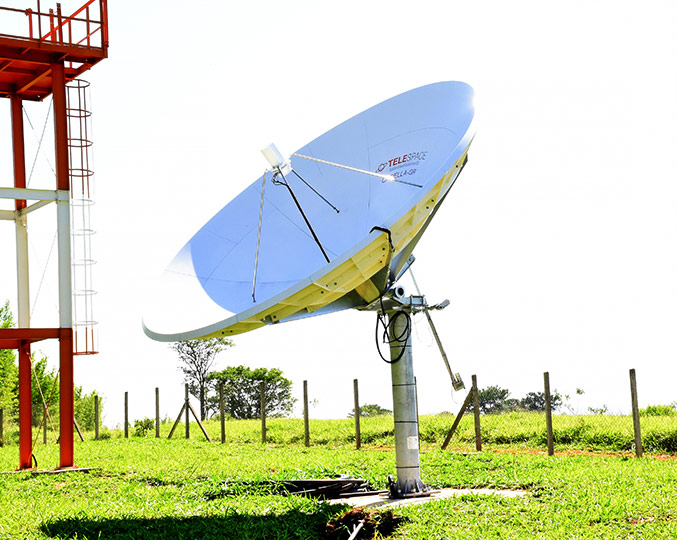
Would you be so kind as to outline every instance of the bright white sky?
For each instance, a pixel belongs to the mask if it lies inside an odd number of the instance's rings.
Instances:
[[[612,412],[629,409],[628,368],[637,368],[640,405],[675,402],[677,303],[677,183],[677,70],[677,4],[671,1],[616,1],[358,2],[185,2],[158,0],[133,3],[110,1],[110,57],[85,75],[92,85],[97,205],[93,207],[96,307],[101,354],[76,359],[76,383],[105,395],[105,423],[121,423],[123,392],[129,390],[132,419],[153,416],[154,387],[161,387],[163,416],[177,415],[183,390],[177,360],[166,344],[153,342],[141,330],[143,292],[193,233],[262,172],[266,164],[259,150],[272,141],[287,154],[361,110],[408,89],[443,80],[463,80],[475,88],[478,134],[470,150],[469,163],[416,250],[415,276],[430,301],[452,300],[449,309],[433,314],[454,370],[468,382],[477,373],[480,387],[499,384],[517,398],[542,389],[542,373],[550,370],[552,387],[571,396],[577,410],[607,405]],[[302,380],[308,379],[313,417],[344,417],[352,409],[352,378],[360,378],[361,401],[391,407],[389,367],[379,360],[374,343],[375,314],[350,311],[262,329],[235,337],[236,347],[222,355],[217,367],[240,364],[281,368],[301,398]],[[53,235],[54,209],[30,214],[33,326],[57,326],[54,252],[37,295]],[[454,393],[422,315],[413,338],[421,414],[457,410],[464,396]],[[16,303],[13,226],[0,223],[0,299]],[[0,185],[11,186],[9,102],[0,103]],[[30,187],[52,187],[52,175],[40,155]],[[39,136],[47,111],[46,103],[25,105]],[[27,125],[29,171],[35,154],[34,135]],[[44,341],[39,348],[57,365],[56,347]],[[67,13],[81,2],[62,2]],[[29,1],[0,2],[28,8]]]

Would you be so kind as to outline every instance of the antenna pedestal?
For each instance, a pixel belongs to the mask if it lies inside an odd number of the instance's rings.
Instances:
[[[408,326],[411,309],[388,312],[391,342],[390,348],[393,401],[394,428],[396,451],[397,482],[390,480],[391,498],[397,498],[427,494],[431,488],[422,482],[420,475],[419,442],[416,390],[413,366],[412,341]],[[407,335],[405,342],[399,340]]]
[[[392,384],[397,477],[396,481],[389,476],[390,498],[426,496],[431,494],[430,487],[422,482],[420,475],[419,441],[416,385],[414,376],[411,331],[411,315],[428,308],[424,296],[420,295],[405,296],[405,289],[400,286],[395,286],[382,297],[362,309],[379,312],[388,316],[388,339],[390,343],[390,357]]]

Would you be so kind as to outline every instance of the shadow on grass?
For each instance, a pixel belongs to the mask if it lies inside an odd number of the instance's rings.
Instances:
[[[105,539],[112,538],[155,539],[213,539],[236,538],[240,540],[259,539],[314,539],[323,538],[326,525],[330,518],[340,511],[342,506],[322,505],[313,513],[291,510],[280,514],[259,516],[246,514],[230,513],[220,516],[172,517],[146,518],[86,519],[74,518],[62,519],[44,523],[40,528],[41,532],[52,538]]]

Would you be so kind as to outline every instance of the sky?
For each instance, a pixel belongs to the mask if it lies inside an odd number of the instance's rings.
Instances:
[[[465,169],[415,251],[414,273],[429,302],[450,299],[449,308],[432,314],[453,368],[469,384],[474,373],[481,389],[494,384],[510,390],[512,398],[543,389],[543,371],[576,413],[606,405],[611,412],[627,412],[630,406],[628,369],[636,368],[640,405],[676,402],[677,254],[677,97],[677,3],[612,1],[345,2],[182,2],[149,0],[139,3],[109,2],[110,56],[85,75],[91,86],[96,204],[93,208],[95,315],[98,321],[99,355],[76,357],[76,384],[104,395],[104,422],[111,427],[122,422],[123,392],[129,391],[131,419],[154,416],[154,387],[161,388],[161,415],[175,418],[182,404],[182,379],[175,352],[145,336],[141,327],[143,294],[182,246],[214,214],[263,173],[267,165],[259,150],[272,142],[288,154],[354,114],[408,89],[443,80],[461,80],[474,87],[477,131]],[[375,314],[348,311],[269,327],[234,337],[235,346],[218,357],[217,369],[239,364],[280,369],[293,381],[299,416],[303,381],[308,379],[311,418],[342,418],[352,410],[352,380],[359,378],[361,401],[391,408],[390,371],[375,351]],[[30,215],[32,325],[58,326],[55,251],[50,256],[56,212],[50,206]],[[414,358],[421,414],[457,411],[466,395],[454,392],[423,315],[415,317]],[[34,170],[30,187],[52,187],[51,115],[48,119],[44,144],[32,167],[49,101],[27,104],[27,164]],[[14,231],[10,222],[0,222],[0,300],[16,305]],[[12,185],[9,100],[0,106],[0,186]],[[55,343],[43,342],[36,348],[58,366]],[[63,12],[73,11],[81,2],[63,1]],[[3,5],[28,7],[29,1],[2,1]]]

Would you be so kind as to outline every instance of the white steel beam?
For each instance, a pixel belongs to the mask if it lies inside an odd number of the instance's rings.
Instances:
[[[28,188],[0,188],[0,199],[12,199],[16,200],[19,199],[30,200],[49,201],[64,200],[60,199],[59,191],[52,190],[32,189]]]
[[[17,287],[18,309],[18,322],[20,328],[30,328],[30,305],[29,282],[28,232],[27,227],[27,217],[16,214],[16,243],[17,265]]]
[[[72,267],[71,244],[71,232],[69,190],[58,191],[57,212],[58,266],[59,294],[59,326],[62,328],[72,328]]]
[[[41,200],[19,211],[20,216],[21,215],[26,215],[53,202],[55,202],[51,200]]]

